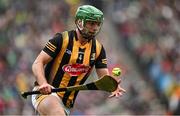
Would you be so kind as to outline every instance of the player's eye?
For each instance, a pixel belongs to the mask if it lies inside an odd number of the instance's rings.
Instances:
[[[100,26],[101,23],[99,22],[89,21],[88,23],[92,26],[94,26],[95,25]]]

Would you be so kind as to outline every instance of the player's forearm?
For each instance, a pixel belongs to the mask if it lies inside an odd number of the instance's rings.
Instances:
[[[35,61],[32,66],[32,70],[35,76],[36,80],[40,86],[41,85],[44,83],[48,83],[47,82],[45,78],[44,69],[44,64],[43,63],[39,61]]]
[[[97,74],[99,78],[105,75],[109,75],[109,72],[107,68],[99,68],[101,69],[96,69]]]

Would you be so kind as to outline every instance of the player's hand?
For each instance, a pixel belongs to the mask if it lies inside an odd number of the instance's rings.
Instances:
[[[54,87],[52,86],[51,85],[47,83],[43,83],[43,84],[39,86],[38,90],[39,90],[41,94],[50,94],[51,93],[51,89]]]
[[[120,78],[119,80],[116,81],[118,81],[118,85],[117,89],[113,92],[111,94],[109,97],[109,98],[116,97],[118,98],[119,97],[123,95],[123,93],[125,93],[127,91],[120,86],[121,80]]]

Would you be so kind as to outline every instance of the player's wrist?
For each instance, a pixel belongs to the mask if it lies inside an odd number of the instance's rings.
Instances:
[[[42,81],[38,81],[39,86],[45,85],[48,84],[46,80],[40,80]]]

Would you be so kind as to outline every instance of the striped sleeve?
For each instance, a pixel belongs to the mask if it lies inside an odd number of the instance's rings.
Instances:
[[[47,42],[43,50],[45,52],[53,58],[58,54],[61,48],[62,44],[62,35],[60,33],[56,33],[58,34],[55,34],[55,36]]]
[[[106,53],[104,47],[102,46],[100,53],[100,54],[97,59],[95,63],[95,67],[98,68],[107,68],[107,64]]]

